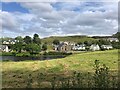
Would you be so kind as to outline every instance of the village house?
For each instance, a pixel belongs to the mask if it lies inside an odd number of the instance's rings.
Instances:
[[[92,44],[90,47],[91,52],[92,51],[96,51],[101,49],[100,48],[98,44],[96,45],[97,44]]]
[[[0,52],[9,52],[9,49],[7,45],[0,45]]]
[[[17,40],[9,40],[7,41],[3,41],[2,45],[3,43],[3,45],[14,44],[17,42],[20,42]]]
[[[107,41],[114,42],[119,42],[118,38],[108,38]]]
[[[54,49],[55,51],[59,51],[64,52],[71,51],[73,47],[75,44],[70,42],[60,42],[60,44],[58,45],[54,45]]]
[[[101,48],[107,50],[113,49],[112,45],[102,45]]]
[[[79,45],[73,46],[72,50],[78,51],[82,51],[86,49],[84,44]]]
[[[60,44],[58,45],[53,45],[55,51],[65,52],[72,51],[85,51],[87,49],[85,44],[77,45],[75,43],[67,42],[60,42]],[[103,49],[108,50],[113,49],[112,45],[103,45],[99,46],[98,44],[93,44],[90,46],[88,46],[88,49],[92,51],[97,51]]]
[[[58,50],[58,46],[60,45],[53,45],[53,50],[57,51]]]

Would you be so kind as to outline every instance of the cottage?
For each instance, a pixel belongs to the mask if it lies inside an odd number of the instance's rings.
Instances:
[[[3,44],[9,44],[9,42],[7,41],[3,41]]]
[[[54,45],[54,50],[59,51],[66,52],[67,51],[71,51],[73,47],[75,44],[74,43],[66,42],[60,42],[60,44],[58,45]]]
[[[86,49],[84,44],[80,45],[73,46],[72,50],[78,51],[76,50],[80,51],[81,50],[82,51]]]
[[[108,38],[107,40],[111,42],[119,42],[118,38]]]
[[[107,50],[113,49],[112,45],[102,45],[101,48]]]
[[[11,44],[15,44],[15,43],[20,41],[18,40],[16,40],[12,39],[14,40],[2,41],[4,42],[2,44],[6,45]]]
[[[95,51],[100,50],[100,48],[98,44],[96,44],[98,45],[94,44],[90,46],[90,50]]]
[[[53,45],[53,50],[57,51],[58,50],[58,46],[60,45]]]
[[[58,51],[69,51],[73,48],[71,46],[68,42],[65,42],[61,43],[58,47]]]
[[[7,45],[0,45],[0,52],[9,52],[9,49]]]

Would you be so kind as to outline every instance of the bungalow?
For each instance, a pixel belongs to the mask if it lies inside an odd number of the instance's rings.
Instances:
[[[113,49],[112,45],[102,45],[101,48],[105,50],[108,50]]]
[[[94,44],[90,46],[90,50],[95,51],[100,50],[100,48],[98,44],[96,44],[98,45]]]
[[[0,52],[9,52],[9,49],[7,45],[0,45]]]
[[[81,50],[82,51],[86,49],[84,44],[81,45],[73,46],[72,50],[79,51]]]

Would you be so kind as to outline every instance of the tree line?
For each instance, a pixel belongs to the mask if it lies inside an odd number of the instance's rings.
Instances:
[[[15,40],[17,41],[13,46],[12,44],[11,49],[19,53],[20,53],[23,51],[21,50],[29,52],[31,54],[37,54],[41,51],[46,51],[47,49],[47,43],[42,44],[41,41],[41,40],[38,34],[34,34],[32,39],[30,36],[26,36],[23,38],[20,36],[16,37]]]

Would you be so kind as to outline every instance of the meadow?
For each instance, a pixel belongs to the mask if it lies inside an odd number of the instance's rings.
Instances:
[[[83,79],[84,85],[82,85],[82,87],[86,87],[85,83],[88,79],[86,78],[89,78],[88,74],[91,76],[95,74],[95,67],[94,69],[95,64],[95,60],[99,60],[99,61],[101,65],[105,64],[109,69],[113,76],[117,76],[118,66],[118,50],[110,50],[106,51],[102,51],[90,52],[83,53],[73,54],[67,57],[60,59],[56,59],[41,61],[29,61],[31,60],[16,62],[11,61],[7,62],[2,62],[2,78],[3,88],[24,88],[28,87],[37,88],[43,88],[48,87],[46,88],[57,87],[61,87],[60,85],[65,85],[67,83],[68,86],[68,82],[66,82],[62,83],[58,82],[63,79],[65,80],[69,78],[72,78],[72,79],[69,84],[72,82],[74,82],[73,78],[72,77],[76,75],[79,76],[82,74],[86,79],[84,81]],[[89,84],[91,81],[89,83],[89,80],[87,84],[89,88]],[[77,84],[73,84],[74,87]],[[56,82],[56,87],[55,85]],[[77,80],[79,80],[78,78]],[[112,84],[114,84],[113,82]],[[64,87],[66,86],[62,86]]]

